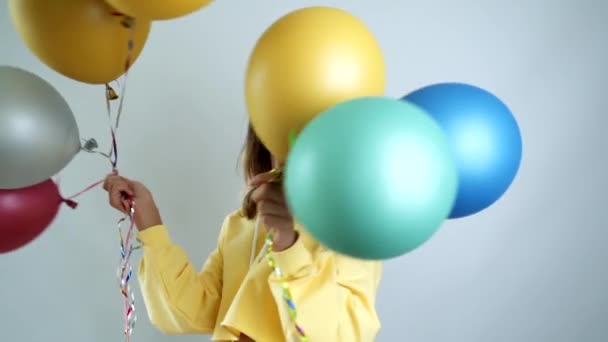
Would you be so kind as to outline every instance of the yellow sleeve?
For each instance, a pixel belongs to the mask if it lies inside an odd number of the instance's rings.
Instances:
[[[380,323],[375,308],[376,293],[381,275],[381,262],[358,260],[344,256],[320,247],[316,248],[312,251],[308,250],[300,237],[292,247],[282,252],[274,253],[275,259],[288,283],[297,309],[298,321],[310,341],[336,341],[373,342],[380,329]],[[284,298],[281,283],[274,273],[270,275],[269,282],[279,313],[284,332],[289,341],[297,341],[294,326]]]
[[[138,237],[143,246],[143,256],[140,263],[138,275],[142,293],[149,318],[154,326],[166,334],[211,333],[215,326],[222,294],[222,275],[223,269],[222,246],[222,233],[220,233],[220,241],[216,250],[212,252],[203,267],[201,272],[197,272],[182,248],[172,242],[165,226],[155,226],[139,232]]]

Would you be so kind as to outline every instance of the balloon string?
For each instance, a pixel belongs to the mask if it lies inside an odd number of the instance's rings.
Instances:
[[[300,342],[308,342],[309,340],[303,328],[298,322],[298,312],[296,308],[295,301],[292,295],[288,281],[273,255],[272,250],[275,232],[274,229],[269,229],[261,255],[266,257],[267,262],[273,273],[274,273],[280,284],[282,289],[282,296],[284,300],[295,331],[296,331]],[[269,182],[274,183],[283,181],[284,171],[282,167],[272,169],[269,173],[273,176]]]
[[[114,126],[112,122],[112,114],[111,101],[115,100],[118,96],[112,88],[106,83],[106,96],[105,96],[108,119],[111,137],[111,147],[110,151],[107,155],[114,171],[117,167],[118,159],[118,151],[117,147],[116,136]]]
[[[77,197],[78,197],[91,190],[104,183],[104,180],[100,180],[90,185],[84,189],[71,196],[67,197],[66,200],[72,200]]]
[[[135,19],[114,11],[112,15],[124,17],[121,25],[130,30],[130,37],[128,41],[127,57],[125,63],[124,82],[121,87],[117,79],[116,81],[122,90],[119,96],[108,82],[105,86],[105,97],[107,113],[111,137],[111,148],[109,154],[97,151],[98,145],[96,139],[91,139],[85,140],[81,150],[90,153],[94,153],[103,156],[109,160],[112,166],[112,174],[117,175],[118,155],[118,146],[116,132],[119,126],[121,116],[124,106],[124,102],[128,72],[131,65],[131,57],[134,44],[134,35]],[[135,228],[135,222],[134,218],[135,208],[135,204],[132,198],[128,198],[129,202],[129,210],[126,216],[122,218],[118,221],[118,230],[119,236],[121,257],[117,272],[117,275],[119,279],[120,291],[123,297],[124,313],[124,322],[125,326],[124,331],[126,342],[130,342],[130,338],[137,319],[135,312],[135,302],[134,295],[129,282],[132,275],[132,268],[130,264],[130,257],[133,251],[142,247],[140,246],[133,246],[133,232]],[[66,198],[62,197],[61,201],[74,209],[79,205],[74,199],[90,191],[105,182],[105,178],[92,184],[75,194]],[[112,106],[110,102],[120,98],[115,123],[112,119]],[[127,233],[126,238],[123,238],[122,227],[122,223],[129,218],[130,224]]]
[[[133,20],[129,27],[130,31],[130,37],[128,41],[128,49],[127,58],[125,64],[125,70],[123,83],[121,89],[122,94],[121,94],[117,113],[117,117],[115,125],[115,129],[117,130],[119,126],[122,112],[123,112],[124,101],[127,87],[128,73],[130,68],[131,62],[131,56],[134,44],[133,37],[134,33],[135,21]]]
[[[287,307],[293,325],[299,337],[300,342],[308,342],[308,338],[304,331],[304,330],[298,322],[298,312],[296,308],[295,302],[290,289],[289,284],[281,269],[272,254],[273,238],[273,230],[267,236],[265,245],[266,249],[265,253],[268,264],[279,281],[282,288],[282,295]]]
[[[122,93],[120,99],[117,116],[115,127],[115,129],[118,129],[120,122],[121,115],[123,111],[124,100],[127,86],[128,74],[131,66],[132,60],[132,56],[134,45],[134,38],[136,25],[136,21],[134,18],[122,15],[124,18],[122,22],[122,25],[129,30],[129,38],[127,42],[127,55],[124,68],[124,79],[122,87]]]
[[[120,95],[118,95],[108,82],[105,86],[105,97],[108,120],[111,136],[111,148],[108,154],[97,151],[98,146],[95,139],[86,140],[83,145],[82,150],[89,153],[95,153],[103,156],[110,161],[112,168],[112,174],[118,175],[118,147],[116,131],[118,130],[121,116],[124,106],[124,102],[128,72],[131,65],[131,57],[134,44],[134,35],[135,19],[114,11],[112,15],[124,17],[121,25],[130,30],[130,37],[128,41],[128,51],[125,63],[124,81],[122,86],[117,82],[120,87]],[[123,297],[124,314],[124,322],[125,326],[124,331],[126,342],[130,342],[130,338],[137,318],[135,314],[135,304],[134,295],[129,282],[132,275],[132,268],[130,264],[130,257],[133,251],[140,248],[142,246],[133,246],[133,232],[135,228],[134,211],[135,213],[135,202],[129,197],[129,210],[126,216],[122,218],[118,221],[118,230],[119,236],[121,257],[117,272],[117,275],[119,279],[120,291]],[[78,197],[104,183],[105,179],[96,182],[75,194],[66,198],[62,198],[62,201],[71,207],[76,208],[78,204],[73,199]],[[117,99],[120,99],[115,121],[112,120],[112,107],[111,102]],[[130,224],[126,236],[123,238],[122,223],[129,218]]]
[[[75,209],[78,207],[78,203],[74,200],[75,198],[80,196],[91,190],[104,183],[104,180],[100,180],[90,185],[84,189],[75,194],[68,197],[63,197],[62,196],[61,201],[70,207],[70,208]]]
[[[135,203],[129,198],[129,210],[127,215],[119,220],[118,225],[121,259],[118,267],[117,274],[119,279],[120,291],[123,297],[123,304],[124,310],[123,314],[125,327],[124,331],[126,342],[130,342],[130,337],[134,328],[137,318],[135,314],[135,302],[134,295],[129,282],[132,277],[132,268],[130,264],[130,258],[133,251],[142,247],[140,246],[133,246],[133,232],[135,228],[134,218],[135,208]],[[129,218],[130,224],[125,238],[122,230],[122,223]]]
[[[101,185],[105,182],[105,178],[103,179],[98,181],[92,184],[80,191],[70,196],[63,198],[62,197],[62,201],[66,203],[66,204],[74,209],[78,206],[78,203],[74,201],[74,199],[88,192]],[[112,174],[116,175],[118,174],[115,170]]]
[[[109,121],[110,130],[112,141],[112,147],[109,156],[113,170],[117,170],[118,160],[118,150],[117,137],[116,133],[119,127],[121,118],[123,112],[125,95],[127,86],[128,74],[131,65],[132,55],[134,44],[134,32],[136,25],[135,19],[118,12],[113,12],[112,15],[123,17],[122,25],[129,30],[129,38],[127,42],[127,55],[124,67],[124,77],[122,86],[120,88],[120,96],[116,93],[109,83],[105,84],[106,90],[105,95],[106,103],[106,108]],[[119,98],[118,110],[117,108],[116,118],[113,123],[112,116],[112,110],[111,101],[115,100]]]
[[[122,25],[126,28],[130,30],[130,37],[128,41],[127,57],[125,63],[124,81],[122,85],[116,80],[120,89],[120,96],[107,82],[105,86],[105,97],[107,114],[111,137],[111,148],[108,154],[97,151],[97,142],[93,139],[86,140],[81,150],[91,153],[96,153],[102,155],[110,161],[112,168],[112,174],[118,175],[118,151],[117,132],[124,106],[124,102],[129,69],[131,65],[131,57],[134,44],[134,37],[135,19],[116,12],[111,14],[123,17]],[[134,214],[135,210],[135,204],[131,198],[129,198],[129,210],[127,215],[119,220],[118,225],[118,229],[120,245],[120,253],[121,257],[117,272],[119,280],[120,289],[123,299],[124,333],[126,342],[130,342],[130,338],[136,322],[134,295],[129,282],[132,275],[132,268],[130,264],[130,257],[133,251],[140,248],[142,246],[133,246],[133,232],[135,228]],[[77,204],[73,199],[91,190],[104,183],[104,179],[96,182],[79,192],[69,197],[61,200],[73,208],[76,208]],[[118,110],[117,108],[116,120],[112,121],[112,106],[111,102],[119,98]],[[126,236],[123,238],[122,225],[128,218],[130,223]]]
[[[121,258],[118,270],[120,284],[120,292],[123,297],[123,308],[125,341],[130,342],[130,338],[137,319],[135,312],[135,301],[133,292],[130,286],[130,281],[132,274],[132,268],[130,264],[130,258],[132,251],[138,248],[133,246],[132,238],[135,225],[134,215],[135,211],[135,204],[132,198],[128,198],[130,208],[127,216],[123,217],[118,223],[118,228]],[[124,17],[121,24],[129,31],[130,36],[127,42],[127,57],[124,66],[124,74],[123,83],[120,90],[121,94],[118,96],[108,84],[106,84],[106,105],[108,113],[112,143],[112,148],[110,153],[113,173],[118,174],[117,166],[118,164],[118,148],[116,132],[118,130],[124,106],[124,102],[128,77],[128,73],[131,65],[131,58],[134,45],[134,39],[135,19],[115,11],[112,15]],[[115,122],[112,124],[111,106],[110,102],[119,98],[119,102]],[[126,237],[123,237],[121,225],[128,218],[130,222]]]

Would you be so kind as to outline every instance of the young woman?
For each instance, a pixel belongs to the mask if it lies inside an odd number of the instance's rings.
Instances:
[[[372,342],[377,335],[380,325],[375,309],[375,297],[381,273],[381,263],[353,259],[336,253],[321,246],[294,221],[288,210],[280,182],[276,181],[275,161],[250,127],[244,149],[244,174],[251,190],[244,200],[243,208],[227,216],[221,229],[216,250],[211,253],[201,271],[197,272],[184,251],[172,241],[150,192],[143,184],[118,176],[109,176],[104,185],[109,194],[111,206],[124,212],[127,204],[124,193],[136,202],[135,221],[139,230],[138,239],[143,243],[143,253],[138,274],[148,314],[153,325],[167,334],[212,334],[215,341],[247,341],[268,342],[301,341],[283,296],[283,280],[289,285],[297,310],[298,322],[310,342]],[[283,278],[279,280],[261,254],[266,234],[271,228],[273,233],[272,254],[283,273]]]

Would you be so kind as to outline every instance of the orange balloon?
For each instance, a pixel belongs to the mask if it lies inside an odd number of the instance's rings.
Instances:
[[[107,83],[120,77],[126,70],[127,59],[132,64],[140,55],[149,34],[151,24],[150,20],[131,20],[121,15],[116,15],[116,11],[101,0],[9,0],[10,13],[15,28],[26,45],[42,62],[63,75],[81,82],[96,84]],[[128,48],[132,38],[132,50]],[[129,28],[129,24],[135,24]]]
[[[289,137],[291,132],[297,133],[307,125],[317,114],[341,102],[359,97],[384,95],[386,80],[384,58],[380,47],[374,36],[359,19],[342,10],[328,7],[311,7],[294,11],[277,20],[260,38],[250,58],[246,78],[246,99],[251,124],[259,138],[277,159],[284,161],[288,153]]]
[[[213,0],[106,0],[110,5],[123,13],[137,17],[143,17],[155,20],[162,20],[171,19],[187,15],[209,4]]]

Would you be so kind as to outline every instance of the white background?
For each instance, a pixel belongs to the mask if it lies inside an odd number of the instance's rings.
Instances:
[[[524,141],[524,157],[521,171],[512,188],[499,203],[479,215],[447,223],[431,241],[411,254],[387,262],[378,301],[383,327],[377,341],[448,342],[600,342],[608,340],[608,205],[606,201],[608,169],[606,95],[608,71],[608,2],[601,0],[543,0],[479,1],[427,0],[257,1],[218,0],[204,10],[180,20],[156,23],[143,54],[131,72],[126,111],[119,137],[122,173],[145,182],[154,191],[173,237],[199,266],[214,246],[222,218],[239,204],[242,182],[237,170],[237,158],[246,128],[243,82],[246,62],[257,38],[274,20],[291,10],[308,5],[336,5],[362,18],[377,36],[383,48],[388,69],[388,95],[399,97],[418,87],[434,82],[458,81],[476,84],[496,93],[511,107],[521,125]],[[118,253],[115,212],[109,209],[103,192],[98,189],[80,198],[80,206],[75,212],[66,207],[46,233],[24,249],[0,257],[0,341],[120,342],[123,338],[120,298],[114,276]],[[58,75],[43,65],[27,50],[13,30],[5,3],[0,6],[0,63],[26,68],[48,79],[66,97],[76,113],[83,137],[96,137],[106,148],[108,144],[103,88],[81,84]],[[82,153],[62,174],[62,190],[66,196],[99,179],[110,170],[102,159]],[[139,321],[132,342],[207,341],[207,337],[166,337],[151,327],[139,296]]]

